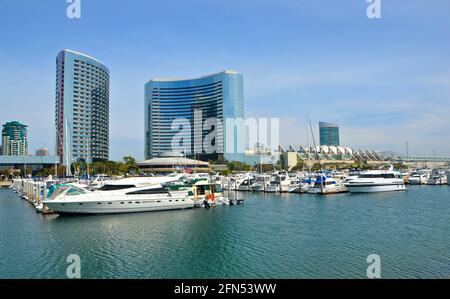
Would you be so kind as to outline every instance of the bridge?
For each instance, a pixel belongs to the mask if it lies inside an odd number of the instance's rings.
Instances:
[[[426,157],[404,156],[405,157],[400,157],[400,159],[399,160],[407,163],[420,162],[442,163],[450,163],[450,157]]]

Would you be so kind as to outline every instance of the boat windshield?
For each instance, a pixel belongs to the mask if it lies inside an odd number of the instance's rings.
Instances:
[[[395,178],[399,177],[394,174],[390,173],[391,174],[387,173],[389,174],[362,174],[358,177],[361,178],[382,178],[386,179],[391,178]]]
[[[68,185],[64,185],[66,186],[55,186],[56,189],[52,192],[51,193],[49,192],[48,198],[49,200],[53,200],[57,198],[59,196],[64,193],[69,196],[73,196],[77,195],[86,194],[87,192],[86,190],[76,187]]]
[[[54,187],[53,191],[51,188],[47,196],[49,200],[53,200],[63,193],[64,192],[69,188],[71,187],[69,186],[54,186]]]
[[[71,186],[73,187],[70,187],[66,193],[66,195],[70,196],[74,196],[84,194],[88,193],[85,191],[87,190],[80,189],[82,188],[75,187]]]
[[[109,185],[107,184],[105,185],[98,190],[103,191],[112,191],[126,189],[137,187],[134,185]]]
[[[224,192],[223,191],[222,187],[220,186],[222,185],[216,184],[215,187],[215,192],[220,193]]]

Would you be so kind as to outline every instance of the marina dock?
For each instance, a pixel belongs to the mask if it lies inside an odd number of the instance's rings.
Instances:
[[[12,184],[12,182],[10,181],[0,181],[0,188],[9,188]]]
[[[53,214],[55,213],[44,205],[42,205],[42,208],[38,208],[46,198],[48,190],[47,190],[45,182],[35,181],[31,179],[15,179],[9,185],[20,197],[30,203],[38,211],[44,214]]]

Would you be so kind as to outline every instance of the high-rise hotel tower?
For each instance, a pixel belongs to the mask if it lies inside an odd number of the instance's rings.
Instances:
[[[56,150],[62,164],[68,165],[79,159],[91,162],[109,160],[109,69],[97,59],[84,54],[69,50],[62,50],[58,55],[56,61],[56,95],[55,114],[56,136]]]
[[[177,132],[178,126],[174,121],[187,121],[191,129],[184,132],[184,137],[190,139],[189,145],[184,152],[188,156],[193,156],[205,160],[215,160],[222,157],[228,160],[242,160],[245,153],[229,152],[230,142],[235,147],[238,142],[244,142],[242,132],[231,132],[224,123],[228,119],[244,119],[244,113],[243,76],[235,71],[223,71],[223,72],[192,79],[152,79],[145,86],[145,155],[146,159],[158,157],[167,152],[173,151],[173,141],[176,135],[180,136],[180,132]],[[206,120],[218,119],[223,125],[221,129],[217,125],[214,143],[216,150],[212,153],[197,150],[202,148],[202,143],[211,131],[206,124]]]

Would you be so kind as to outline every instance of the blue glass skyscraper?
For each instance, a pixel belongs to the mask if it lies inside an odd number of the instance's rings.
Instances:
[[[172,141],[176,134],[180,134],[178,130],[173,130],[173,122],[177,119],[183,119],[188,121],[191,127],[190,131],[185,132],[185,137],[190,139],[190,147],[185,151],[186,155],[195,156],[204,160],[215,160],[222,157],[228,160],[243,160],[244,153],[227,151],[227,128],[224,122],[228,119],[244,119],[243,76],[234,71],[224,71],[219,73],[192,79],[152,79],[145,86],[145,155],[146,159],[157,157],[163,153],[173,151]],[[204,128],[205,121],[212,118],[217,119],[223,124],[223,128],[215,127],[217,137],[215,141],[216,149],[215,153],[199,152],[198,150],[207,136],[211,131]],[[243,134],[235,134],[232,141],[236,144],[244,139]],[[200,121],[194,114],[201,110],[201,117]]]
[[[339,125],[334,123],[324,122],[319,122],[320,138],[320,145],[333,146],[340,146]]]

